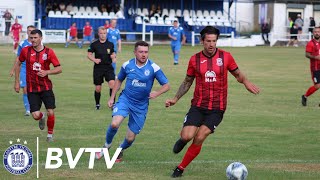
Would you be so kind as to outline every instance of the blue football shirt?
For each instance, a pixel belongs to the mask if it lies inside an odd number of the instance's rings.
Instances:
[[[171,44],[180,44],[182,39],[182,36],[185,35],[184,31],[182,27],[176,27],[178,28],[172,27],[170,27],[169,30],[168,34],[172,36],[178,38],[175,40],[171,39]]]
[[[118,49],[117,43],[118,45],[118,40],[122,39],[121,38],[120,35],[120,31],[117,29],[108,28],[107,31],[107,37],[108,41],[112,42],[114,45],[114,49],[116,53]]]
[[[145,65],[139,68],[136,64],[136,59],[134,58],[123,64],[118,75],[118,80],[123,81],[126,77],[126,82],[124,90],[122,92],[121,96],[125,96],[128,100],[132,106],[142,109],[147,108],[149,101],[149,95],[153,87],[154,79],[158,81],[160,85],[168,84],[168,80],[163,72],[159,66],[150,59],[147,60]]]

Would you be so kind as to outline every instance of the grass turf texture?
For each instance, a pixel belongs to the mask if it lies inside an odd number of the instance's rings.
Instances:
[[[53,44],[48,46],[55,50],[63,68],[63,73],[59,75],[50,77],[53,81],[57,107],[56,111],[55,142],[50,144],[45,142],[47,132],[39,130],[38,123],[30,117],[24,117],[24,111],[21,94],[16,94],[13,90],[13,84],[14,78],[9,77],[9,73],[14,57],[11,46],[0,46],[0,144],[1,162],[3,159],[2,154],[10,144],[11,139],[15,144],[17,138],[28,141],[27,146],[32,150],[34,157],[34,163],[32,168],[27,174],[20,176],[12,175],[4,169],[2,162],[0,166],[1,179],[36,179],[36,136],[40,139],[39,158],[39,173],[41,179],[65,179],[69,178],[90,179],[169,179],[174,167],[179,164],[188,146],[178,155],[172,154],[172,148],[179,135],[185,115],[189,107],[194,85],[189,91],[175,106],[165,109],[164,104],[165,99],[173,97],[185,76],[188,62],[191,55],[201,50],[202,46],[183,46],[181,52],[179,66],[173,66],[172,54],[169,46],[154,46],[150,48],[150,59],[154,60],[165,72],[171,84],[171,90],[165,94],[150,102],[149,111],[144,129],[137,137],[132,147],[125,151],[123,162],[114,165],[111,170],[107,170],[103,160],[95,161],[94,169],[88,170],[89,153],[84,153],[75,169],[70,170],[64,150],[63,158],[63,164],[58,170],[48,170],[44,169],[47,147],[72,148],[74,158],[80,147],[102,147],[105,139],[105,130],[111,120],[111,110],[107,109],[108,89],[105,83],[102,90],[101,102],[102,106],[100,111],[95,110],[93,93],[92,74],[93,65],[86,57],[86,47],[79,49],[72,45],[68,48]],[[261,94],[256,96],[251,94],[229,74],[229,87],[228,106],[222,122],[214,134],[209,136],[203,145],[201,153],[185,170],[184,179],[225,179],[225,169],[232,161],[239,161],[245,164],[249,173],[248,179],[319,179],[320,173],[319,128],[319,91],[309,98],[307,107],[301,107],[301,96],[311,84],[308,59],[304,58],[304,48],[262,47],[251,47],[249,48],[222,48],[232,53],[240,68],[248,77],[252,81],[262,89]],[[117,72],[123,62],[133,57],[133,45],[124,45],[122,52],[118,56]],[[125,120],[114,140],[111,150],[111,156],[124,138],[128,120]],[[154,89],[160,88],[156,81]]]

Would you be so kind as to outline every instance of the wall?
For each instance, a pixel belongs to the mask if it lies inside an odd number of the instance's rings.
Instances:
[[[34,25],[35,11],[35,0],[0,0],[0,9],[2,10],[7,8],[12,9],[14,13],[12,14],[14,17],[18,17],[19,23],[23,25],[23,31],[26,31],[26,27],[31,24]],[[1,26],[0,27],[0,31],[3,31],[4,29],[4,22],[3,18],[0,18],[1,23],[0,21]]]
[[[232,4],[230,10],[230,14],[233,20],[234,20],[237,22],[236,27],[237,31],[244,32],[252,31],[254,26],[254,4],[250,2],[238,2]],[[236,17],[235,15],[236,13]]]

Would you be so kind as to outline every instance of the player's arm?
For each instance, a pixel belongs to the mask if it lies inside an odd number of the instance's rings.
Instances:
[[[305,55],[307,58],[313,59],[320,60],[320,55],[315,56],[311,55],[311,53],[310,52],[306,52]]]
[[[235,70],[230,72],[232,73],[231,74],[236,78],[238,82],[244,84],[244,85],[248,91],[254,94],[258,94],[260,91],[260,89],[254,84],[250,82],[242,72],[238,69]]]
[[[118,44],[118,52],[121,53],[122,46],[121,43],[122,42],[121,39],[120,37],[117,44]]]
[[[14,62],[13,66],[10,71],[10,77],[12,77],[15,72],[15,70],[18,65],[17,65],[19,61],[19,57],[16,57],[16,58]]]
[[[170,91],[170,87],[169,83],[165,83],[167,84],[162,85],[160,89],[156,91],[151,92],[149,96],[149,99],[154,99],[164,93],[168,91],[169,89]]]
[[[101,59],[97,59],[94,57],[92,52],[88,52],[87,57],[89,60],[97,64],[99,64],[101,61]]]
[[[192,85],[195,77],[193,76],[189,76],[187,74],[184,80],[180,86],[174,98],[172,99],[170,99],[166,100],[166,107],[172,106],[177,103],[177,102],[182,96],[186,94]]]
[[[48,75],[54,75],[62,73],[62,68],[59,64],[59,66],[54,67],[54,69],[46,70],[42,70],[37,73],[38,76],[43,77],[47,76]]]
[[[186,42],[186,37],[184,33],[182,35],[182,44],[185,44]]]
[[[21,64],[22,64],[20,60],[18,58],[18,60],[15,64],[13,68],[14,68],[15,72],[15,80],[14,89],[18,94],[20,90],[20,74]]]

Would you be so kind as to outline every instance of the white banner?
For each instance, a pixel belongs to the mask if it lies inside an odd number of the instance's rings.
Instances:
[[[66,30],[42,30],[43,36],[43,42],[46,43],[65,43],[66,41]]]

